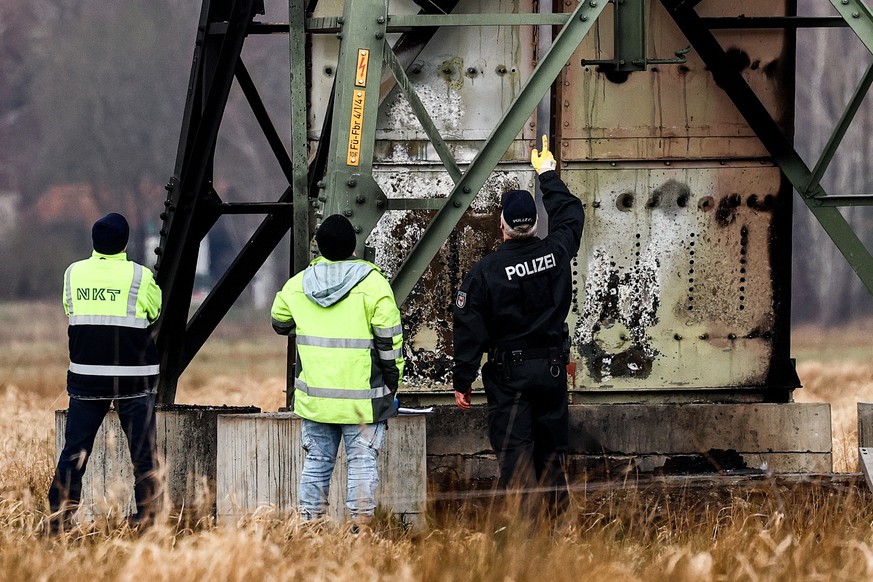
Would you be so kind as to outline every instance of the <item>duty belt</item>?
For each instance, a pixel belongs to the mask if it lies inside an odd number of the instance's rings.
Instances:
[[[521,365],[525,360],[544,359],[555,360],[554,364],[564,359],[563,347],[547,347],[545,348],[533,348],[514,350],[495,348],[489,351],[489,359],[497,363],[501,363],[516,366]]]
[[[563,345],[557,347],[531,348],[515,350],[496,348],[489,350],[489,361],[494,364],[498,372],[502,373],[506,381],[510,380],[512,375],[511,369],[516,366],[520,366],[527,360],[548,359],[552,375],[558,377],[561,367],[566,364],[569,358],[569,353]]]

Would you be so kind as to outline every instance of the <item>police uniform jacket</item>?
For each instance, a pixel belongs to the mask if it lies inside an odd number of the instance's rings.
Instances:
[[[494,252],[481,259],[466,276],[458,292],[454,307],[454,364],[453,383],[455,390],[465,393],[476,377],[483,353],[496,349],[502,351],[560,348],[564,338],[564,325],[571,301],[571,259],[578,253],[584,221],[584,213],[581,201],[572,195],[554,171],[547,171],[539,176],[544,206],[549,218],[549,233],[543,240],[537,237],[506,241]]]
[[[140,396],[154,391],[159,372],[159,356],[149,327],[157,318],[161,310],[162,294],[150,269],[127,259],[126,252],[108,255],[93,251],[92,256],[69,266],[65,272],[63,304],[68,320],[70,362],[67,385],[70,396],[76,398],[110,399]]]

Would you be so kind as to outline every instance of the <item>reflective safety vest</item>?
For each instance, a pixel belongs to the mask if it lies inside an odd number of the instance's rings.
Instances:
[[[275,298],[271,312],[273,327],[279,334],[296,335],[297,353],[294,386],[294,412],[304,418],[318,422],[334,424],[354,424],[378,422],[397,415],[394,400],[403,369],[401,318],[390,284],[374,264],[358,260],[332,262],[319,256],[307,269],[291,278]],[[317,302],[313,295],[329,295],[333,289],[340,289],[336,296]],[[313,283],[313,272],[320,272],[326,279]]]
[[[71,397],[99,399],[133,397],[154,391],[159,371],[159,358],[149,326],[159,316],[162,297],[153,275],[149,269],[127,259],[126,253],[106,255],[94,251],[90,258],[73,263],[65,271],[63,305],[69,321],[68,327],[70,362],[68,373],[68,391]]]

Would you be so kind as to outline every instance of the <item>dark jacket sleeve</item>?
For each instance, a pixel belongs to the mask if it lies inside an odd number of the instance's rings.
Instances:
[[[549,229],[548,240],[557,244],[571,257],[577,253],[580,245],[584,222],[584,210],[581,201],[570,193],[567,187],[554,171],[547,171],[539,176],[540,184],[543,195],[543,203],[549,218]]]
[[[453,369],[453,386],[456,391],[465,393],[477,376],[483,354],[490,344],[489,334],[485,324],[487,316],[486,312],[488,303],[487,290],[483,283],[480,269],[475,268],[466,276],[458,292],[453,309],[454,364]]]

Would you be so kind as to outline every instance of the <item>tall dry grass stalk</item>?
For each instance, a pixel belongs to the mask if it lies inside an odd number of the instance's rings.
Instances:
[[[795,392],[795,399],[799,402],[829,402],[831,407],[834,470],[838,472],[856,472],[860,470],[858,464],[858,434],[857,405],[859,401],[873,401],[873,361],[863,362],[838,362],[826,364],[816,361],[799,364],[798,373],[804,388]]]
[[[171,521],[137,535],[125,526],[87,525],[58,538],[46,538],[39,531],[40,511],[29,502],[0,500],[0,569],[8,579],[65,580],[75,578],[133,580],[223,579],[236,580],[475,580],[488,581],[523,580],[574,581],[607,576],[617,581],[814,580],[860,580],[873,578],[873,544],[870,527],[873,517],[869,493],[852,485],[804,483],[790,485],[765,482],[754,486],[704,487],[650,485],[645,488],[621,488],[575,493],[570,509],[557,523],[529,524],[510,509],[470,503],[431,510],[431,520],[416,532],[406,531],[383,516],[369,530],[354,534],[348,525],[303,523],[294,516],[284,518],[266,513],[219,527],[207,521],[187,528]]]
[[[66,361],[64,320],[55,306],[0,306],[0,572],[5,580],[119,579],[342,580],[545,580],[552,582],[609,577],[609,581],[823,580],[873,579],[873,506],[869,492],[856,480],[788,483],[772,480],[754,484],[651,485],[577,490],[569,510],[560,521],[545,525],[529,524],[509,507],[494,507],[483,501],[443,502],[429,511],[429,521],[418,531],[406,531],[384,516],[370,530],[354,536],[347,525],[313,525],[265,512],[233,524],[215,525],[209,518],[195,523],[171,519],[142,534],[131,532],[119,519],[83,526],[58,539],[42,536],[40,529],[47,506],[45,497],[54,464],[54,409],[65,407],[64,380]],[[284,403],[284,340],[271,336],[267,321],[250,335],[227,329],[194,361],[179,390],[180,401],[201,404],[253,404],[272,411]],[[836,469],[855,471],[856,438],[855,402],[873,397],[873,369],[867,361],[803,357],[798,368],[804,389],[796,393],[798,400],[831,402],[834,413]],[[819,333],[799,348],[815,356]]]

